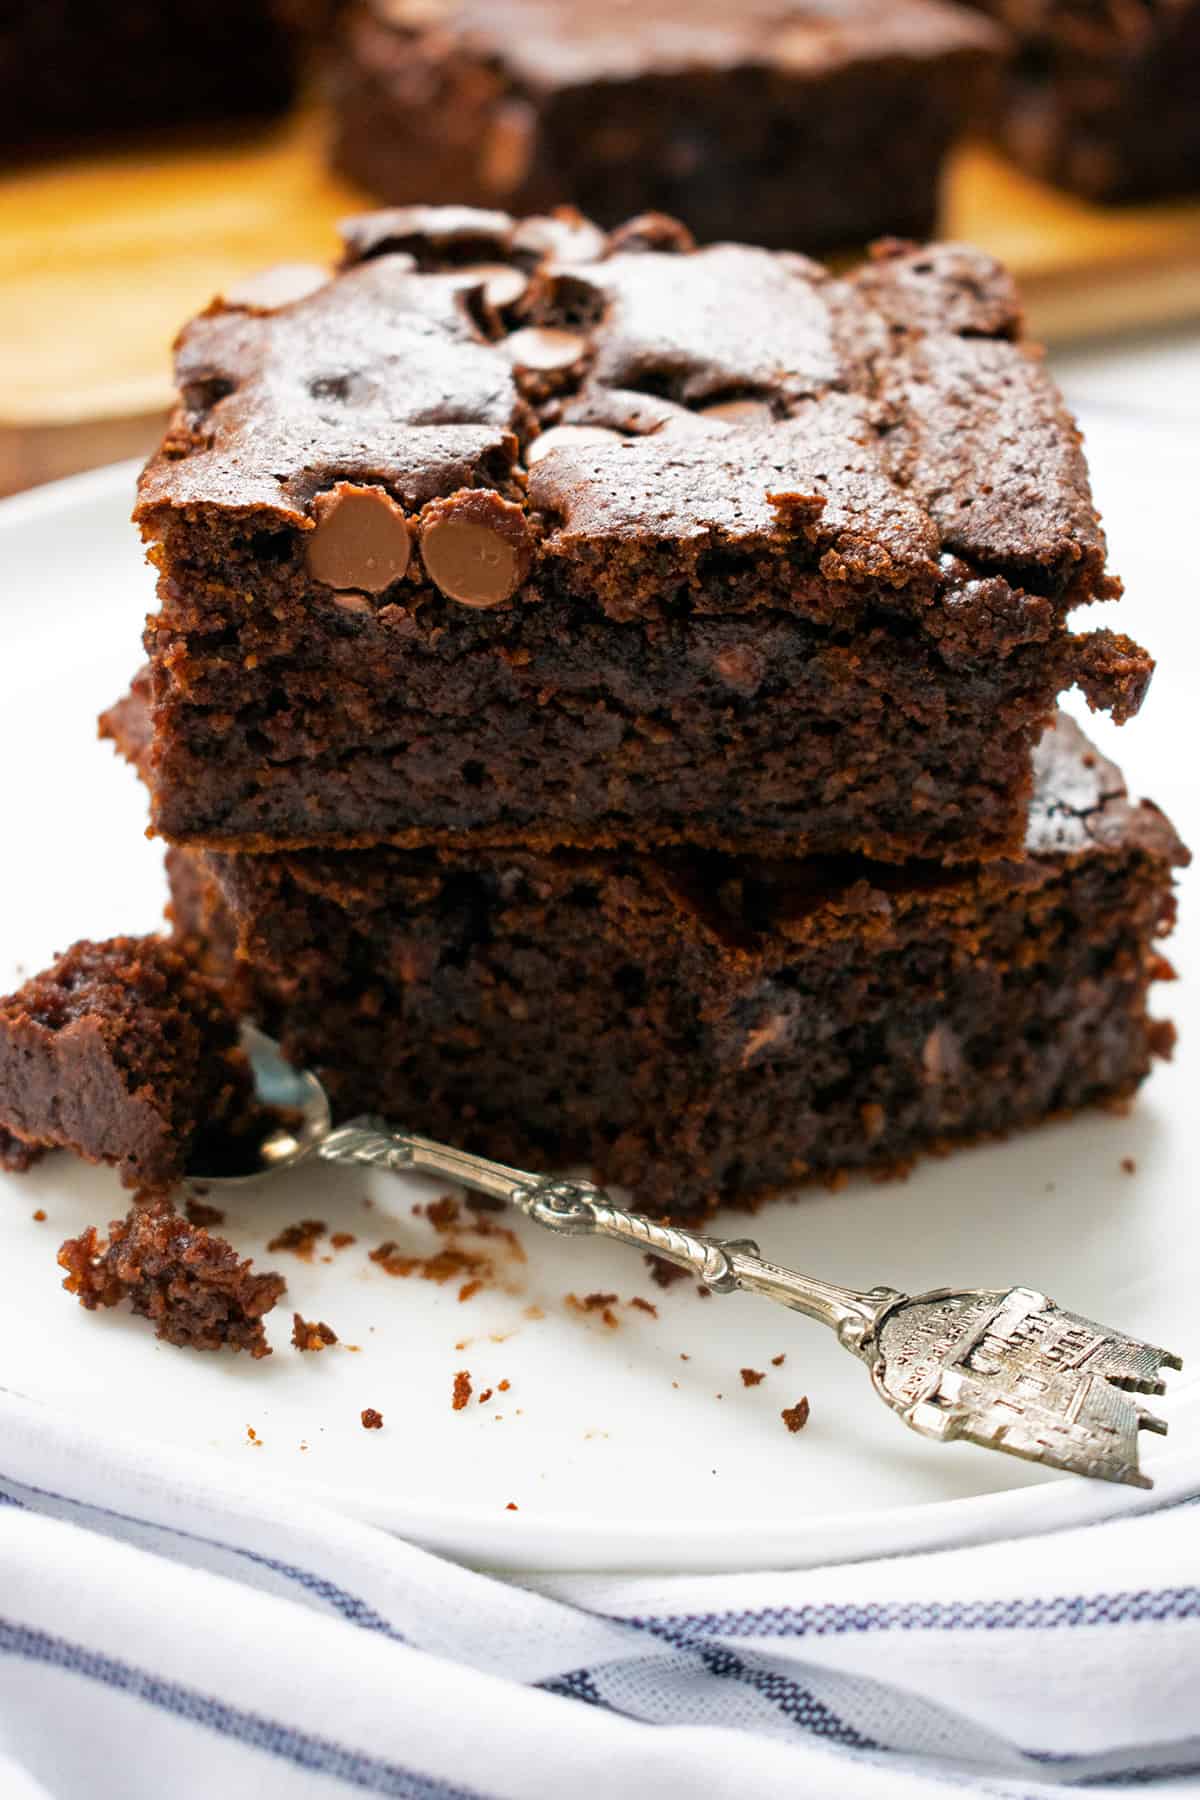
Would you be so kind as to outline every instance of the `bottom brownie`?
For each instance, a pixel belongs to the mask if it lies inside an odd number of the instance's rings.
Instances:
[[[584,1162],[657,1213],[686,1218],[847,1168],[901,1166],[917,1152],[1017,1127],[1133,1091],[1174,1035],[1146,1014],[1149,983],[1168,972],[1153,944],[1173,923],[1172,868],[1187,858],[1169,823],[1150,803],[1130,803],[1118,771],[1063,717],[1037,751],[1036,790],[1023,859],[949,871],[925,864],[896,869],[853,859],[785,863],[715,857],[376,850],[255,856],[176,851],[169,856],[175,918],[298,1062],[318,1068],[341,1116],[367,1108],[434,1136],[513,1162],[542,1166]]]

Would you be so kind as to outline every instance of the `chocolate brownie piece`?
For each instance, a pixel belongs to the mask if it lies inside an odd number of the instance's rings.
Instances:
[[[273,310],[219,303],[184,331],[177,361],[184,402],[143,478],[136,514],[160,571],[160,612],[148,624],[152,737],[143,759],[157,830],[174,842],[240,850],[363,844],[702,845],[738,852],[972,859],[1020,849],[1032,746],[1072,681],[1122,717],[1137,708],[1153,665],[1127,638],[1070,631],[1069,609],[1114,592],[1076,428],[1022,327],[1014,286],[997,263],[966,247],[889,248],[843,279],[800,257],[729,244],[696,251],[681,226],[649,216],[606,238],[579,217],[524,221],[459,209],[414,209],[352,220],[345,269],[318,290]]]
[[[1146,1014],[1148,984],[1167,971],[1153,945],[1173,922],[1172,867],[1186,858],[1169,824],[1149,803],[1129,803],[1118,771],[1063,717],[1038,746],[1036,795],[1022,855],[973,867],[889,866],[850,857],[787,863],[699,854],[373,850],[255,855],[170,851],[175,902],[192,932],[237,930],[256,1007],[296,1062],[318,1068],[340,1115],[370,1109],[437,1138],[527,1166],[591,1165],[602,1179],[629,1184],[642,1206],[683,1219],[848,1168],[901,1166],[917,1152],[1022,1126],[1133,1091],[1173,1034]]]
[[[269,116],[285,107],[295,90],[298,15],[274,0],[171,0],[170,4],[146,4],[144,0],[38,0],[36,5],[7,5],[0,12],[0,158],[21,157],[35,151],[69,149],[100,135],[127,135],[152,129]]]
[[[999,60],[1001,37],[962,9],[926,0],[823,0],[800,6],[757,0],[733,8],[718,0],[649,0],[635,8],[615,8],[604,0],[392,0],[357,0],[332,54],[337,164],[380,198],[393,203],[460,202],[534,213],[570,201],[610,226],[645,209],[678,213],[703,241],[734,237],[775,247],[811,250],[860,244],[885,231],[926,237],[934,228],[942,164]]]
[[[151,1206],[134,1206],[125,1219],[110,1223],[108,1240],[101,1240],[94,1226],[62,1244],[57,1259],[67,1273],[63,1284],[89,1311],[129,1301],[133,1312],[155,1322],[157,1337],[175,1345],[202,1350],[247,1349],[256,1360],[272,1353],[261,1322],[287,1288],[283,1277],[275,1273],[254,1273],[249,1259],[242,1260],[225,1240],[193,1225],[161,1201]]]
[[[1003,86],[1000,129],[1005,148],[1034,172],[1094,200],[1128,200],[1200,191],[1200,0],[1009,0],[972,0],[975,5],[1011,30],[1018,46]]]
[[[259,1127],[248,1063],[238,1044],[238,1026],[217,988],[193,968],[186,955],[165,939],[146,937],[80,942],[13,994],[0,999],[0,1127],[24,1148],[65,1147],[90,1161],[115,1164],[126,1186],[162,1190],[183,1175],[193,1151],[216,1171],[234,1158],[238,1142]],[[20,1166],[14,1152],[5,1166]]]

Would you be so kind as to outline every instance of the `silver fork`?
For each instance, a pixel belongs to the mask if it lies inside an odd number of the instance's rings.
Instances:
[[[291,1071],[272,1041],[249,1028],[245,1034],[264,1098],[298,1102],[304,1120],[295,1133],[276,1132],[260,1146],[261,1172],[285,1168],[315,1155],[324,1161],[435,1175],[518,1208],[531,1221],[558,1234],[611,1238],[688,1270],[713,1293],[754,1292],[833,1328],[841,1344],[865,1363],[877,1393],[913,1431],[941,1442],[959,1439],[1066,1471],[1143,1488],[1154,1485],[1138,1468],[1138,1431],[1167,1432],[1167,1424],[1129,1397],[1131,1393],[1162,1394],[1162,1369],[1182,1369],[1179,1357],[1066,1310],[1036,1289],[940,1289],[912,1296],[883,1285],[859,1292],[768,1261],[750,1238],[723,1240],[660,1223],[614,1204],[604,1190],[590,1182],[530,1174],[398,1129],[368,1116],[333,1130],[328,1099],[314,1074]],[[197,1172],[193,1178],[213,1187],[257,1177],[216,1178]]]

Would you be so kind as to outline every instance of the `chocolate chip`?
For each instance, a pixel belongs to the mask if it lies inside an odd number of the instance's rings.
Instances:
[[[383,488],[341,482],[317,496],[314,505],[315,527],[308,539],[306,554],[309,571],[315,579],[335,589],[381,593],[405,574],[411,557],[411,531],[404,511]]]
[[[499,311],[513,305],[523,296],[529,280],[522,271],[502,262],[466,266],[454,272],[469,285],[481,284],[486,304]]]
[[[241,280],[222,294],[223,304],[228,308],[263,314],[270,314],[306,297],[326,284],[330,273],[320,265],[295,262],[274,265]]]
[[[583,448],[590,445],[611,444],[622,442],[621,433],[603,426],[564,424],[548,429],[530,443],[526,452],[526,464],[531,467],[557,448]]]
[[[609,242],[612,252],[647,251],[671,254],[687,254],[695,250],[695,241],[690,231],[679,220],[660,212],[646,212],[631,219],[612,232]]]
[[[487,608],[501,604],[509,598],[527,575],[531,557],[528,525],[522,508],[489,489],[463,489],[448,497],[432,501],[423,512],[420,537],[422,559],[429,577],[446,596],[468,606]]]
[[[514,251],[544,259],[575,263],[596,261],[605,254],[607,247],[605,234],[575,209],[563,206],[557,209],[553,215],[533,215],[519,223],[512,235],[511,246]]]
[[[545,372],[565,371],[581,360],[587,349],[586,340],[576,333],[552,327],[533,326],[516,331],[504,341],[503,347],[516,367]]]
[[[743,398],[718,402],[697,409],[699,416],[731,425],[744,426],[756,423],[768,423],[773,419],[772,409],[767,401]]]

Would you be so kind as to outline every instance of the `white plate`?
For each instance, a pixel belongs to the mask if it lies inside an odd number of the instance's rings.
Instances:
[[[0,1178],[0,1249],[4,1271],[3,1384],[82,1419],[226,1458],[464,1557],[507,1567],[684,1569],[797,1564],[1030,1531],[1139,1504],[1130,1492],[1057,1477],[968,1447],[936,1448],[907,1433],[873,1397],[864,1370],[817,1327],[747,1297],[700,1299],[691,1284],[660,1293],[639,1260],[608,1246],[572,1244],[520,1227],[527,1261],[501,1258],[500,1284],[460,1303],[456,1286],[388,1277],[365,1253],[386,1236],[418,1255],[435,1248],[434,1232],[410,1208],[438,1190],[396,1178],[308,1172],[238,1197],[227,1213],[233,1241],[288,1274],[291,1303],[361,1348],[300,1357],[288,1346],[288,1313],[275,1314],[271,1360],[193,1355],[156,1343],[146,1323],[116,1313],[88,1316],[62,1293],[53,1254],[61,1237],[125,1210],[115,1178],[55,1157],[24,1178]],[[1181,1351],[1191,1366],[1169,1396],[1170,1444],[1142,1439],[1159,1498],[1200,1477],[1200,1312],[1195,1300],[1200,1211],[1195,1204],[1197,987],[1186,980],[1158,999],[1183,1027],[1182,1049],[1127,1118],[1099,1114],[923,1166],[905,1184],[861,1184],[765,1210],[753,1228],[774,1257],[855,1284],[1036,1283],[1074,1307]],[[138,631],[153,594],[127,514],[133,476],[128,466],[77,479],[0,505],[6,701],[0,729],[5,857],[0,896],[0,989],[74,939],[153,929],[163,907],[162,847],[143,838],[144,800],[135,779],[95,737],[95,713],[119,694],[138,661]],[[1088,433],[1095,478],[1129,594],[1119,622],[1158,651],[1161,667],[1145,717],[1119,737],[1100,720],[1095,735],[1199,843],[1200,818],[1192,719],[1200,679],[1188,574],[1169,559],[1192,502],[1185,439],[1095,414]],[[311,1215],[358,1241],[311,1264],[263,1248],[279,1227]],[[566,1305],[570,1291],[618,1293],[617,1330]],[[464,1368],[478,1392],[508,1379],[509,1391],[452,1412],[452,1376]],[[1184,920],[1171,954],[1186,978],[1196,940],[1185,877]],[[807,1392],[813,1411],[806,1431],[789,1436],[779,1412]],[[384,1430],[364,1432],[358,1415],[368,1405],[384,1413]],[[741,1367],[767,1371],[761,1385],[743,1389]],[[625,1304],[636,1294],[657,1306],[657,1318]]]

